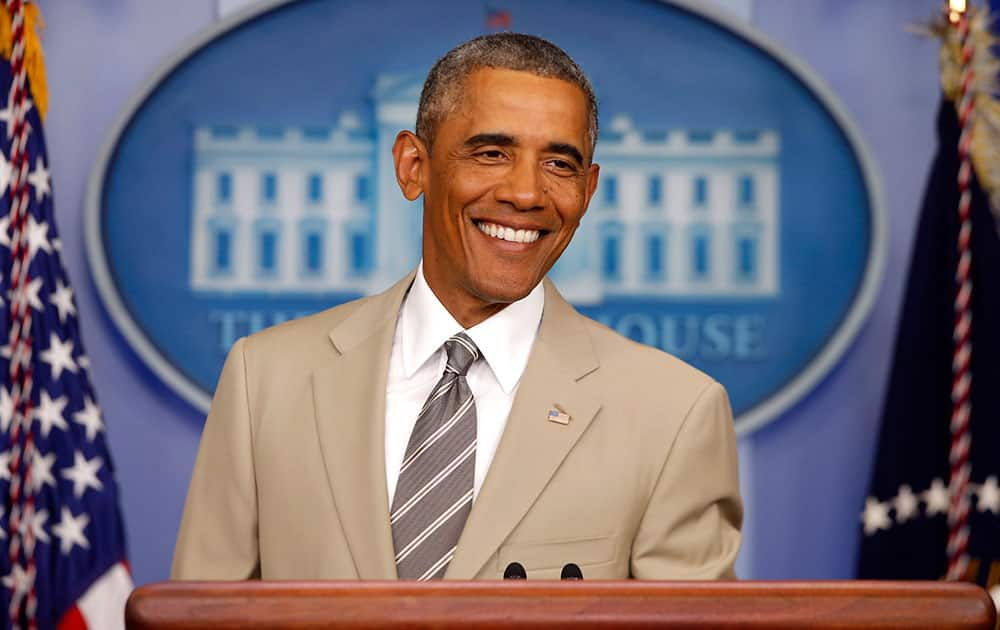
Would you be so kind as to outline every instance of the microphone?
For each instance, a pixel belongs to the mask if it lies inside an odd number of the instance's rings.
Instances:
[[[527,579],[527,575],[524,566],[518,562],[511,562],[506,568],[503,575],[503,580],[520,580]]]
[[[583,580],[583,575],[581,569],[576,563],[567,563],[562,569],[560,579],[563,580]]]

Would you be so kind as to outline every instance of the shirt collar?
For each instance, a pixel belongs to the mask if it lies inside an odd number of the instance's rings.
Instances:
[[[509,395],[516,386],[527,363],[537,332],[544,306],[544,288],[540,282],[527,296],[509,305],[494,315],[465,331],[477,346],[496,377],[501,389]],[[450,337],[464,330],[442,304],[424,279],[422,260],[401,310],[401,338],[404,376],[409,379],[435,354]]]

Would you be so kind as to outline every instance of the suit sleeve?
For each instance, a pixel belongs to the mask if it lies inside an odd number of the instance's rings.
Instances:
[[[253,436],[247,382],[247,372],[245,352],[246,341],[242,338],[233,346],[225,363],[203,432],[187,497],[174,554],[171,578],[186,580],[240,580],[259,576],[259,559],[256,487],[253,454]]]
[[[742,507],[739,492],[736,449],[732,415],[727,395],[721,385],[713,382],[699,396],[687,414],[663,465],[634,540],[631,555],[631,574],[637,579],[674,579],[678,580],[735,579],[733,565],[739,548]]]

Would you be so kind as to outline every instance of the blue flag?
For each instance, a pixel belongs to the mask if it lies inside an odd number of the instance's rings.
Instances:
[[[952,400],[956,275],[959,222],[958,147],[960,128],[954,104],[944,99],[937,118],[938,150],[928,181],[910,267],[906,293],[898,329],[892,369],[870,491],[863,510],[858,577],[893,579],[943,579],[948,568],[948,525]],[[1000,240],[997,223],[985,195],[973,175],[971,183],[972,258],[971,461],[968,564],[962,578],[992,588],[1000,581],[1000,324]]]

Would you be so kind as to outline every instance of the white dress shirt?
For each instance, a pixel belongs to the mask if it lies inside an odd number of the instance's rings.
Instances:
[[[434,386],[442,376],[447,358],[442,344],[463,329],[439,301],[424,279],[422,261],[400,310],[390,358],[386,392],[385,447],[387,489],[390,508],[408,442],[419,412]],[[474,497],[478,494],[500,440],[523,372],[536,337],[544,305],[544,288],[540,282],[525,298],[509,305],[498,313],[465,331],[479,349],[482,357],[469,368],[467,380],[475,400],[477,424],[477,442],[475,458]]]

